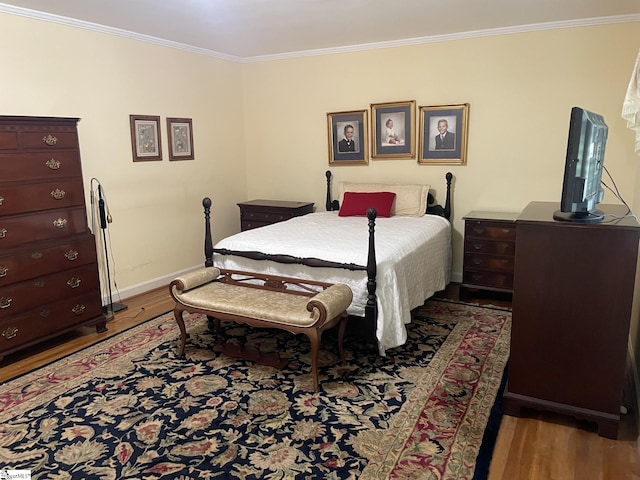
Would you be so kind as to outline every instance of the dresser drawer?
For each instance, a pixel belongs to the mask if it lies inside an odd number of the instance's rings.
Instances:
[[[8,285],[0,288],[0,318],[9,316],[29,310],[39,305],[52,302],[60,298],[75,296],[92,291],[96,291],[99,287],[97,264],[94,263],[69,270]]]
[[[255,211],[245,211],[241,213],[241,220],[244,222],[261,222],[265,224],[275,223],[286,220],[293,216],[289,213],[278,213]]]
[[[0,153],[0,169],[2,172],[2,177],[0,181],[5,182],[48,180],[60,178],[76,177],[81,178],[82,175],[79,151],[51,151],[53,152],[23,153]]]
[[[466,253],[477,253],[494,254],[515,256],[515,243],[513,242],[487,240],[479,238],[473,238],[465,236],[464,249]]]
[[[26,243],[39,241],[47,239],[56,239],[65,237],[69,235],[84,233],[88,230],[84,206],[75,208],[54,210],[38,213],[0,217],[0,249],[19,246]]]
[[[62,240],[57,243],[49,242],[45,245],[35,245],[30,248],[15,249],[12,254],[0,257],[0,287],[13,283],[80,266],[91,263],[95,263],[97,259],[94,235],[87,234]]]
[[[510,290],[513,288],[513,273],[505,273],[484,271],[464,270],[463,279],[464,284],[468,285],[481,286]]]
[[[467,269],[483,270],[513,273],[514,269],[514,256],[497,256],[485,255],[470,253],[466,253],[464,257],[464,268]]]
[[[19,145],[21,149],[45,149],[49,150],[68,149],[78,149],[78,139],[76,131],[62,131],[56,128],[43,128],[36,131],[23,131],[19,133]]]
[[[100,298],[95,292],[82,295],[70,297],[45,305],[40,306],[27,312],[10,317],[0,319],[0,356],[30,344],[42,341],[73,329],[94,319],[98,322],[104,320]]]
[[[70,180],[61,180],[53,182],[39,183],[27,185],[0,186],[0,215],[52,209],[80,205],[84,205],[84,200],[83,183],[81,178]]]
[[[515,241],[516,235],[516,228],[514,224],[507,224],[503,222],[494,222],[475,220],[466,220],[465,225],[465,236],[477,237],[489,239],[508,240]]]

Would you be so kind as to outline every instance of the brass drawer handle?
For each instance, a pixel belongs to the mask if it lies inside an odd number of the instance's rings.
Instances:
[[[0,239],[5,238],[8,231],[6,229],[2,228],[0,228]]]
[[[49,317],[50,313],[50,311],[49,309],[45,307],[40,313],[40,316],[44,318],[45,318]]]
[[[485,231],[485,229],[483,228],[474,228],[473,231],[474,233],[479,235],[484,233]]]
[[[73,261],[77,259],[79,255],[78,252],[79,251],[72,250],[68,250],[64,255],[69,261]]]
[[[4,205],[3,204],[4,199],[1,195],[0,197],[0,206]]]
[[[50,134],[42,138],[44,143],[50,146],[55,146],[57,143],[58,139]]]
[[[82,314],[85,310],[86,309],[85,305],[81,304],[77,304],[74,308],[73,306],[72,312],[77,315],[78,315]]]
[[[17,336],[18,328],[14,327],[8,327],[3,331],[1,335],[5,338],[7,339],[11,339]]]
[[[13,299],[10,297],[0,297],[0,309],[5,309],[10,307]]]
[[[476,250],[479,250],[483,248],[483,245],[481,244],[473,244],[473,248]]]
[[[67,193],[63,190],[56,188],[55,190],[51,191],[50,195],[55,199],[58,200],[60,200],[64,198],[66,194]]]
[[[50,169],[52,170],[56,170],[60,168],[61,162],[56,160],[52,158],[46,162],[46,166]]]
[[[69,281],[68,279],[67,285],[73,289],[77,288],[79,287],[81,283],[81,279],[76,277],[72,277]]]
[[[41,280],[38,280],[33,283],[34,288],[45,288],[46,284],[45,281]]]
[[[53,221],[53,225],[57,228],[64,228],[67,224],[67,220],[62,218],[59,218]]]
[[[35,252],[31,254],[31,258],[35,260],[41,259],[43,256],[42,252],[38,251]]]
[[[0,278],[5,277],[7,276],[9,269],[8,267],[4,266],[0,266]]]

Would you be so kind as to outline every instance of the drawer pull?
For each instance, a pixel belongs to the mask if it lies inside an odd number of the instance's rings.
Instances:
[[[5,238],[7,233],[7,230],[3,228],[0,228],[0,239]]]
[[[5,277],[7,276],[9,269],[8,267],[4,266],[0,266],[0,278]]]
[[[481,250],[483,247],[483,245],[481,244],[473,244],[473,248],[476,250]]]
[[[77,304],[74,308],[73,306],[72,312],[77,315],[78,315],[82,314],[85,310],[86,309],[85,305],[81,304]]]
[[[483,228],[474,228],[473,231],[475,234],[480,235],[484,233],[485,231],[485,229]]]
[[[61,228],[60,229],[64,228],[67,224],[67,220],[62,218],[59,218],[53,221],[53,225],[57,228]]]
[[[41,310],[40,315],[41,317],[46,318],[50,316],[50,310],[47,308],[43,308],[45,309]]]
[[[40,280],[39,281],[35,281],[33,285],[36,288],[44,288],[46,284],[45,283],[44,281]]]
[[[0,206],[4,205],[3,204],[4,199],[1,195],[0,197]]]
[[[10,307],[13,299],[10,297],[0,297],[0,309],[5,309]]]
[[[59,200],[63,199],[65,197],[66,193],[64,190],[61,190],[57,188],[50,193],[50,194],[54,199]]]
[[[50,169],[52,170],[56,170],[60,168],[61,162],[56,160],[52,158],[46,162],[46,166]]]
[[[474,265],[481,265],[482,263],[483,262],[479,259],[474,259],[473,261]]]
[[[50,134],[42,138],[44,143],[48,145],[49,146],[55,146],[57,143],[58,139]]]
[[[72,277],[67,283],[67,285],[73,289],[77,288],[79,287],[81,283],[81,279],[76,277]]]
[[[38,251],[35,252],[31,254],[31,258],[35,260],[41,259],[43,256],[42,252]]]
[[[15,327],[8,327],[3,331],[1,335],[5,338],[7,339],[11,339],[17,336],[18,329]]]
[[[77,259],[79,255],[78,252],[79,251],[72,250],[68,250],[64,255],[69,261],[73,261]]]

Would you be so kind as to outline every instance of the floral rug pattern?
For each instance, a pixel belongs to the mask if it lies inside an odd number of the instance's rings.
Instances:
[[[508,357],[511,313],[503,310],[432,300],[415,311],[407,343],[380,357],[373,346],[354,337],[345,338],[347,362],[340,364],[334,335],[329,332],[323,337],[320,364],[321,391],[315,394],[310,374],[309,343],[305,336],[224,324],[223,330],[228,342],[236,342],[266,352],[279,352],[289,363],[281,370],[213,352],[214,336],[208,329],[204,315],[185,316],[189,335],[185,358],[176,357],[179,333],[171,312],[0,386],[0,469],[31,470],[33,479],[279,479],[471,479],[484,431]]]

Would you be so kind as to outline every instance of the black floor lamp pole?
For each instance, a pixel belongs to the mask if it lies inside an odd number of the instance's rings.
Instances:
[[[100,227],[102,231],[102,235],[104,250],[105,263],[107,278],[109,305],[104,308],[104,313],[109,317],[113,315],[116,312],[126,309],[126,305],[119,303],[113,303],[110,274],[107,243],[106,238],[107,218],[104,199],[103,200],[101,185],[98,185],[98,191],[99,199],[98,204],[100,223]]]

